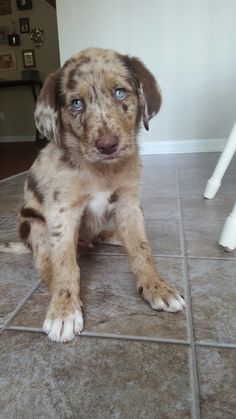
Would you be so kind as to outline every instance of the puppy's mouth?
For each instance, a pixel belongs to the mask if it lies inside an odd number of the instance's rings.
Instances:
[[[109,160],[114,160],[119,158],[119,156],[118,156],[114,154],[115,155],[101,155],[101,159],[106,161]]]
[[[114,152],[105,153],[96,151],[97,158],[101,161],[111,161],[119,159],[119,158],[123,156],[119,155],[123,153],[119,151],[121,150],[116,149]]]
[[[94,148],[92,153],[91,160],[96,161],[111,163],[112,162],[118,161],[124,158],[129,156],[132,152],[132,150],[129,146],[125,145],[119,147],[113,152],[106,153],[104,152],[98,152],[100,151],[96,149],[98,148]]]
[[[123,146],[115,151],[114,153],[108,154],[99,153],[98,156],[99,160],[101,161],[108,162],[116,161],[124,158],[129,156],[132,152],[132,150],[127,146]]]

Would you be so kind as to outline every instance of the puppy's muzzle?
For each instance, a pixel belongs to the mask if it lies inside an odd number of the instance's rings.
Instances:
[[[107,155],[111,155],[117,151],[119,140],[118,142],[118,137],[113,135],[109,133],[105,133],[101,135],[100,135],[98,139],[96,140],[95,145],[100,154]]]

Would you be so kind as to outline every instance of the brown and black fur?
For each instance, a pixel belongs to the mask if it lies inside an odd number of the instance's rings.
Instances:
[[[141,121],[147,130],[149,120],[160,110],[161,96],[154,77],[138,59],[122,55],[112,50],[96,49],[87,49],[67,61],[64,66],[49,76],[45,82],[38,100],[35,115],[37,128],[50,142],[41,152],[29,172],[25,187],[25,203],[21,211],[20,232],[22,240],[32,251],[36,266],[52,293],[52,297],[44,325],[44,330],[53,341],[68,341],[82,330],[83,325],[80,296],[80,272],[76,257],[76,248],[79,239],[92,241],[97,238],[101,241],[109,241],[113,244],[118,244],[120,240],[127,250],[131,266],[137,281],[137,289],[144,299],[156,310],[175,311],[183,310],[184,301],[176,289],[162,279],[156,269],[151,249],[145,232],[143,215],[140,206],[140,186],[141,164],[138,151],[137,136]],[[109,233],[103,232],[103,226],[111,217],[115,223],[115,231]],[[122,89],[126,96],[121,99],[117,98],[117,89]],[[76,109],[73,102],[78,99],[82,102],[82,109]]]

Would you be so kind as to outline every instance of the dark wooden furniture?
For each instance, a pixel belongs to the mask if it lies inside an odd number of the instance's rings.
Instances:
[[[1,80],[0,83],[0,88],[9,87],[23,86],[27,86],[31,87],[32,92],[35,103],[37,99],[37,94],[41,88],[42,86],[42,82],[39,80]]]
[[[31,89],[34,101],[35,103],[37,99],[37,97],[42,86],[42,81],[38,80],[3,80],[1,81],[0,82],[0,88],[14,87],[27,86]],[[40,148],[44,145],[45,141],[44,139],[40,138],[40,136],[38,131],[36,128],[36,143]]]

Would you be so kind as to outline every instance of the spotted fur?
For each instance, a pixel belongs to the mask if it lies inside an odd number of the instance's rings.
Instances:
[[[52,341],[68,341],[81,332],[83,324],[80,296],[80,272],[76,257],[76,250],[78,239],[92,241],[97,237],[99,241],[115,244],[122,242],[128,253],[132,269],[137,279],[137,288],[144,299],[156,310],[175,311],[182,310],[185,302],[176,289],[163,281],[156,269],[151,249],[145,232],[143,215],[140,206],[140,193],[139,186],[141,166],[137,142],[137,136],[141,121],[147,130],[149,120],[159,111],[161,100],[159,88],[153,76],[138,59],[122,55],[112,50],[96,49],[87,49],[71,58],[59,69],[47,78],[42,89],[36,106],[35,117],[37,128],[50,142],[41,152],[30,170],[25,187],[25,203],[21,213],[21,237],[32,250],[36,266],[52,293],[52,297],[44,325],[44,329]],[[104,224],[112,217],[117,231],[112,233],[102,232]],[[121,100],[117,94],[117,89],[121,89]]]

